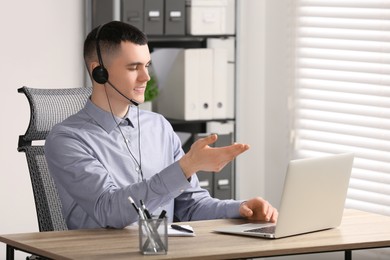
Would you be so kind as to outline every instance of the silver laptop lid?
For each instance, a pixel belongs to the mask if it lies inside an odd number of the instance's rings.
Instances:
[[[349,153],[313,158],[290,161],[286,177],[280,206],[278,222],[276,227],[275,234],[276,238],[336,227],[340,225],[343,213],[351,172],[353,160],[353,154]]]

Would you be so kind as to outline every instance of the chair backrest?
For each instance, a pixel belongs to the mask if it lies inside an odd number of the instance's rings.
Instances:
[[[47,164],[44,153],[44,146],[41,140],[45,140],[52,127],[83,108],[87,99],[91,94],[92,88],[43,89],[21,87],[17,92],[26,94],[30,107],[30,119],[28,129],[24,135],[19,136],[18,149],[19,152],[25,152],[31,179],[39,227],[40,231],[51,231],[68,230],[61,211],[61,202],[53,180],[48,170]]]

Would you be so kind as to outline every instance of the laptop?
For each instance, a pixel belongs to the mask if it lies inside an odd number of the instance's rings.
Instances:
[[[341,223],[352,167],[354,155],[350,153],[313,158],[294,160],[289,163],[283,190],[277,223],[261,222],[226,226],[217,228],[213,231],[224,233],[269,238],[279,238],[328,229],[337,227]]]

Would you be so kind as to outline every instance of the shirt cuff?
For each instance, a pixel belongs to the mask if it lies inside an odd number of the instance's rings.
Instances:
[[[242,218],[242,217],[239,212],[241,204],[245,200],[230,200],[226,202],[228,203],[228,204],[226,208],[226,217],[229,218]]]
[[[191,187],[191,184],[185,176],[180,166],[178,161],[177,161],[166,168],[161,172],[161,176],[164,184],[168,191],[174,192],[176,196],[180,194],[185,190]]]

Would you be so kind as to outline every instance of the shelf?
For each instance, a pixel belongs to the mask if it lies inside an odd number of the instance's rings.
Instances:
[[[218,38],[225,39],[229,37],[236,37],[233,35],[207,35],[199,36],[185,35],[181,36],[165,35],[159,36],[148,36],[148,45],[151,52],[156,48],[207,48],[207,39],[212,38]]]
[[[151,42],[163,42],[167,41],[171,42],[186,41],[202,41],[207,39],[208,38],[224,38],[235,37],[235,35],[159,35],[155,36],[151,35],[148,35],[148,41]]]
[[[185,120],[173,119],[167,118],[168,121],[172,124],[195,124],[211,122],[219,122],[224,123],[229,121],[233,121],[236,120],[232,118],[224,119],[218,119],[200,120]]]

